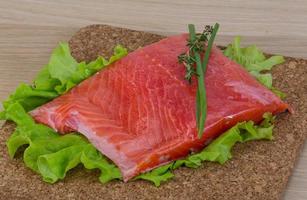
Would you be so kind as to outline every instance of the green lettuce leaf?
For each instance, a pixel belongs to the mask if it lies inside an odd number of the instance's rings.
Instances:
[[[114,48],[114,54],[107,62],[103,57],[99,57],[94,61],[87,64],[85,62],[77,63],[71,55],[70,52],[69,47],[67,43],[60,43],[59,47],[55,49],[51,57],[48,65],[48,69],[50,74],[51,79],[48,79],[48,83],[54,79],[60,80],[61,84],[55,86],[55,90],[60,94],[62,94],[66,92],[79,83],[103,68],[109,65],[119,59],[127,55],[127,50],[119,45]]]
[[[64,85],[67,81],[71,79],[72,74],[76,71],[78,64],[76,60],[71,55],[68,43],[59,43],[59,47],[55,48],[50,58],[48,65],[48,71],[50,75],[51,78],[53,78],[57,79]]]
[[[285,94],[272,87],[272,75],[268,71],[272,69],[273,66],[283,63],[286,60],[281,56],[273,56],[266,58],[262,51],[254,45],[249,46],[244,48],[240,47],[241,37],[235,37],[233,43],[228,45],[224,51],[224,55],[235,61],[242,66],[248,71],[262,84],[268,88],[278,96],[281,98],[285,98]]]
[[[90,169],[98,169],[102,172],[99,178],[100,182],[105,183],[106,183],[114,179],[121,179],[121,175],[120,171],[116,166],[116,165],[109,163],[109,162],[106,157],[105,157],[91,145],[87,145],[83,151],[80,159],[85,168]]]
[[[34,109],[34,108],[43,104],[53,99],[59,95],[56,92],[43,90],[39,90],[35,89],[31,86],[22,83],[22,84],[19,85],[14,93],[10,95],[8,99],[3,102],[3,106],[6,110],[10,105],[15,103],[16,102],[20,103],[23,107],[25,109],[28,111]]]
[[[59,80],[51,77],[48,67],[48,65],[45,65],[37,75],[33,82],[35,87],[35,89],[45,91],[54,91],[54,89],[56,86],[61,84]]]
[[[175,169],[173,167],[173,166],[176,161],[171,163],[157,168],[145,173],[141,174],[134,178],[135,180],[140,179],[146,180],[152,182],[156,187],[160,186],[162,182],[165,182],[174,177],[174,175],[171,170]]]

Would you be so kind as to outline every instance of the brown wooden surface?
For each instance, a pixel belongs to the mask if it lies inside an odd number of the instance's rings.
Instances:
[[[221,45],[228,43],[234,35],[242,35],[246,43],[255,43],[268,52],[299,57],[307,58],[307,13],[307,1],[245,1],[241,0],[233,1],[220,1],[216,3],[212,1],[143,1],[139,0],[127,1],[100,1],[96,0],[88,1],[37,1],[33,0],[23,1],[8,1],[0,0],[0,100],[4,99],[20,82],[29,82],[40,68],[47,62],[52,48],[56,47],[57,41],[67,41],[77,30],[83,26],[95,23],[110,24],[141,30],[169,34],[185,31],[187,22],[201,25],[217,21],[221,23],[221,30],[217,43]],[[307,149],[305,148],[285,193],[285,199],[291,199],[298,200],[307,198]]]

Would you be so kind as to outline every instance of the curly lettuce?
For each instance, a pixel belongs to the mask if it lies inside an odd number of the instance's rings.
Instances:
[[[249,46],[244,48],[242,48],[240,44],[241,42],[241,38],[237,36],[234,39],[233,43],[229,44],[224,51],[224,55],[231,59],[235,61],[242,66],[262,84],[275,93],[278,97],[284,98],[286,95],[272,86],[272,76],[269,72],[273,66],[283,63],[285,61],[284,57],[279,55],[273,56],[266,58],[263,52],[254,45]]]
[[[96,149],[88,140],[78,133],[72,133],[62,136],[50,128],[44,125],[35,123],[33,119],[27,112],[49,101],[66,92],[79,83],[103,68],[127,55],[127,50],[120,46],[116,46],[114,50],[114,54],[109,60],[99,57],[96,60],[89,63],[81,62],[79,63],[72,57],[67,43],[61,43],[53,52],[48,64],[39,72],[32,85],[20,84],[15,91],[3,104],[4,110],[0,114],[0,119],[10,120],[16,123],[16,129],[6,142],[10,157],[13,158],[18,150],[21,146],[27,145],[23,155],[26,166],[41,175],[44,181],[50,183],[54,183],[64,178],[69,170],[81,164],[88,169],[99,169],[101,173],[99,178],[100,182],[105,183],[115,179],[122,179],[120,171],[117,166],[112,163]],[[172,171],[181,166],[196,168],[200,166],[203,161],[217,162],[223,164],[232,157],[231,150],[235,144],[254,140],[266,139],[271,140],[273,126],[272,122],[274,118],[269,114],[264,114],[264,120],[260,125],[256,125],[251,121],[239,123],[220,136],[200,152],[190,155],[185,159],[178,160],[140,175],[134,178],[150,181],[158,186],[163,182],[168,180],[175,176]],[[252,73],[270,69],[275,63],[280,63],[282,59],[278,57],[266,60],[262,53],[256,47],[244,48],[240,48],[239,40],[237,38],[234,43],[225,50],[225,54],[245,66]]]

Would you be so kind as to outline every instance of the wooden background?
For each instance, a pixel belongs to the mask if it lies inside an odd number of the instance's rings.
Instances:
[[[33,0],[0,0],[0,102],[21,82],[30,82],[41,67],[48,62],[48,58],[52,50],[59,41],[66,41],[81,27],[92,24],[106,24],[159,33],[167,35],[186,31],[186,23],[194,23],[199,26],[219,22],[221,27],[217,41],[219,45],[228,44],[235,35],[243,36],[244,44],[256,44],[267,52],[297,57],[307,58],[307,0],[276,0],[272,1],[262,0],[255,1],[239,0],[224,0],[216,1],[194,0],[132,0],[128,1],[122,0],[55,0],[51,1]],[[307,199],[307,148],[305,147],[285,193],[284,199],[294,200]]]

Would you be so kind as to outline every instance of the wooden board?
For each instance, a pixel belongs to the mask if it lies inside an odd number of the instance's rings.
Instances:
[[[42,29],[49,27],[68,29],[79,28],[91,24],[111,24],[116,26],[166,34],[172,34],[185,31],[187,23],[195,23],[200,29],[200,25],[211,24],[218,22],[222,25],[217,38],[219,44],[226,45],[235,35],[240,35],[244,36],[244,43],[251,43],[256,44],[268,52],[297,57],[302,57],[307,58],[307,28],[306,24],[307,18],[307,0],[259,0],[255,1],[237,0],[221,0],[217,1],[201,0],[128,0],[59,0],[55,1],[45,0],[29,0],[25,1],[15,0],[0,0],[0,25],[4,24],[15,25],[16,28],[21,25],[29,27],[38,26]],[[42,35],[32,32],[39,40]],[[1,26],[0,31],[5,31]],[[53,35],[52,30],[48,35]]]
[[[280,198],[306,135],[305,131],[307,127],[306,109],[307,89],[305,78],[307,74],[307,61],[300,59],[287,58],[287,62],[275,68],[273,72],[275,80],[275,86],[288,94],[287,101],[292,105],[296,112],[292,115],[286,114],[279,116],[274,132],[276,139],[272,142],[262,141],[236,145],[234,152],[234,158],[222,166],[212,163],[205,163],[201,168],[194,170],[183,168],[176,171],[176,178],[158,188],[142,181],[130,182],[125,184],[121,182],[114,182],[102,186],[97,180],[97,173],[86,171],[80,167],[72,171],[64,181],[53,185],[44,184],[38,176],[25,167],[20,158],[14,161],[8,158],[5,146],[5,141],[15,125],[6,124],[0,134],[1,142],[0,150],[1,154],[0,173],[3,178],[0,185],[3,198],[21,199],[25,198],[34,199],[44,198],[61,199],[73,198],[86,199],[97,199],[103,197],[107,199],[119,199],[124,197],[130,199],[167,199],[171,198],[182,199],[274,199]],[[163,37],[153,34],[102,26],[91,26],[80,31],[71,39],[70,43],[73,54],[77,60],[92,60],[98,55],[110,55],[112,47],[119,42],[131,50],[158,40]]]

